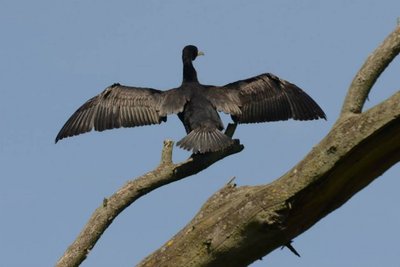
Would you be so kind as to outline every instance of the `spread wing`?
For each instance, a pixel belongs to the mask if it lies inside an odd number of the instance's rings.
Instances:
[[[114,84],[106,89],[98,95],[90,99],[85,103],[69,118],[56,137],[55,142],[64,138],[77,135],[88,132],[94,129],[97,131],[102,131],[109,129],[124,127],[131,127],[154,124],[159,124],[163,121],[166,121],[166,115],[183,110],[184,103],[175,92],[175,89],[168,91],[164,91],[148,88],[129,87],[118,84]],[[178,99],[166,109],[164,102],[166,98],[168,103],[172,102],[168,96],[168,92]]]
[[[314,100],[301,89],[295,85],[272,74],[263,74],[247,79],[234,82],[221,87],[209,88],[207,91],[207,97],[215,106],[220,111],[231,114],[234,121],[240,123],[252,123],[293,119],[298,120],[312,120],[322,118],[326,119],[325,113]]]

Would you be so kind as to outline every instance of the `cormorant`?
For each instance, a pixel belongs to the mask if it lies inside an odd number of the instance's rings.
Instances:
[[[185,46],[182,53],[183,69],[183,80],[180,87],[164,91],[148,88],[126,86],[116,83],[107,88],[103,92],[84,103],[68,120],[57,135],[55,142],[64,138],[88,132],[94,128],[96,131],[124,127],[131,127],[154,124],[159,124],[167,119],[167,115],[177,114],[185,128],[187,135],[177,143],[178,147],[197,153],[215,152],[224,149],[232,144],[233,140],[222,132],[224,126],[217,112],[223,112],[231,115],[232,120],[236,123],[254,123],[292,119],[297,120],[312,120],[326,117],[323,111],[313,99],[297,86],[274,75],[269,73],[262,74],[248,79],[238,81],[222,86],[203,85],[199,83],[193,63],[197,56],[204,54],[192,45]]]

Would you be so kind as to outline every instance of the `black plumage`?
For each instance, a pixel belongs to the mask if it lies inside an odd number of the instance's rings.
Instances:
[[[184,48],[182,53],[183,69],[183,81],[180,87],[165,91],[148,88],[133,87],[114,84],[107,88],[103,92],[84,103],[68,120],[57,135],[55,142],[68,137],[91,131],[94,127],[95,131],[124,127],[131,127],[154,124],[159,124],[166,121],[169,114],[177,114],[185,128],[187,135],[176,144],[182,148],[197,153],[213,152],[224,149],[232,144],[233,140],[222,132],[224,127],[217,111],[230,114],[235,123],[253,123],[293,119],[298,120],[312,120],[326,117],[323,111],[313,99],[297,86],[269,73],[263,74],[247,79],[238,81],[222,86],[203,85],[198,82],[196,70],[192,65],[197,56],[202,54],[193,44]]]

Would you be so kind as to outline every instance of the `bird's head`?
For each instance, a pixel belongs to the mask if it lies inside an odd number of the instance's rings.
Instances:
[[[199,51],[197,47],[193,45],[188,45],[186,46],[185,46],[182,52],[182,60],[184,61],[188,60],[192,61],[196,59],[197,56],[200,56],[205,54],[201,51]]]

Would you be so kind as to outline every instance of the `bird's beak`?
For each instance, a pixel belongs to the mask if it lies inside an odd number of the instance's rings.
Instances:
[[[197,56],[204,56],[205,55],[204,52],[200,51],[199,50]]]

